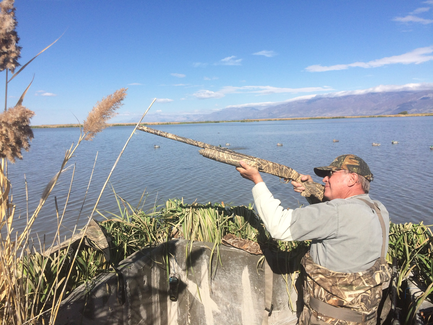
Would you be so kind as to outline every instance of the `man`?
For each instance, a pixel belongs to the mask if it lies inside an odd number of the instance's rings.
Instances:
[[[272,238],[288,241],[312,240],[310,250],[304,257],[301,263],[305,271],[304,292],[304,308],[299,318],[299,324],[375,324],[377,319],[377,309],[382,296],[382,285],[386,285],[390,278],[389,269],[385,260],[388,245],[389,217],[387,210],[380,202],[372,200],[368,194],[373,175],[365,161],[354,155],[343,155],[338,157],[328,166],[314,168],[315,174],[323,178],[324,185],[324,196],[327,201],[295,209],[284,209],[267,188],[258,170],[242,162],[238,170],[241,176],[254,182],[253,193],[256,208]],[[300,192],[304,190],[303,185],[292,181],[295,191]],[[312,181],[311,176],[303,175],[303,181]]]

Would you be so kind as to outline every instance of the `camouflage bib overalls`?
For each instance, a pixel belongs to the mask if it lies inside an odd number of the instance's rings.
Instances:
[[[379,218],[382,228],[383,240],[381,257],[375,263],[372,267],[362,272],[352,273],[334,272],[313,262],[308,252],[301,261],[305,271],[304,280],[304,307],[299,319],[298,324],[325,324],[342,325],[363,324],[372,325],[377,323],[377,310],[382,297],[382,289],[388,285],[391,276],[389,267],[385,259],[386,233],[383,219],[377,204],[373,204],[365,200],[361,199],[375,211]]]

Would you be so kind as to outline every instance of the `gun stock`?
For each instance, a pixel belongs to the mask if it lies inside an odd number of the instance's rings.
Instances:
[[[154,129],[144,126],[140,126],[136,129],[142,131],[149,133],[184,143],[202,148],[203,149],[198,152],[205,157],[217,161],[238,167],[240,166],[239,161],[241,160],[263,172],[277,176],[281,178],[292,180],[303,184],[306,190],[300,194],[307,198],[310,203],[320,202],[323,201],[324,186],[315,182],[302,182],[300,174],[290,167],[252,156],[247,155],[225,148],[215,146],[202,142],[179,136],[166,132]]]

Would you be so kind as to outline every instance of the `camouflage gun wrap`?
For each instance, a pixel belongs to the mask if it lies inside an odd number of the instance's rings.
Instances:
[[[300,194],[307,198],[312,203],[323,201],[324,186],[315,182],[301,182],[301,175],[290,167],[252,156],[247,155],[225,148],[215,146],[202,142],[179,136],[173,134],[143,126],[139,126],[137,130],[146,132],[163,137],[188,144],[202,148],[204,148],[198,152],[205,157],[211,159],[238,167],[240,167],[239,161],[241,160],[251,166],[256,168],[261,172],[267,173],[282,178],[295,181],[303,184],[305,191]]]

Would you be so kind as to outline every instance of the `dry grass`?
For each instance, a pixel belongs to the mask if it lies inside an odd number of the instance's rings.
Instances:
[[[0,71],[9,70],[13,73],[16,67],[20,65],[17,60],[20,58],[20,54],[21,48],[18,44],[19,38],[15,29],[17,24],[15,16],[14,0],[3,0],[0,4],[0,36],[1,40],[0,47]]]
[[[123,89],[118,90],[113,94],[108,96],[101,101],[97,103],[84,122],[83,130],[86,135],[85,140],[91,140],[96,134],[102,130],[107,127],[106,121],[115,116],[115,112],[122,104],[123,99],[126,97],[126,88],[121,88]]]
[[[97,103],[87,118],[86,131],[81,131],[78,141],[67,150],[59,170],[47,185],[37,207],[29,216],[26,226],[21,232],[13,233],[13,222],[15,217],[15,208],[10,191],[11,186],[5,171],[7,167],[7,159],[14,162],[16,158],[22,158],[21,149],[29,150],[29,140],[34,137],[29,124],[33,112],[20,105],[10,109],[0,115],[0,153],[2,160],[0,171],[0,211],[1,215],[0,228],[0,320],[1,324],[22,324],[27,321],[31,323],[37,323],[42,320],[42,312],[48,311],[47,318],[49,324],[54,324],[57,309],[68,286],[68,278],[60,278],[59,271],[64,269],[66,259],[58,253],[53,257],[44,257],[36,252],[29,240],[32,227],[47,199],[56,185],[59,178],[78,147],[84,140],[93,138],[96,134],[104,129],[106,121],[110,118],[121,105],[126,95],[126,89],[121,89]],[[63,218],[66,205],[62,212],[56,206],[59,224]],[[75,259],[82,257],[75,255],[69,267],[73,269]],[[49,297],[53,305],[51,309],[46,305]],[[56,238],[60,238],[58,225]],[[49,282],[46,276],[48,274],[52,275]]]
[[[30,119],[34,116],[34,112],[22,106],[15,106],[0,114],[0,158],[6,158],[13,163],[17,158],[22,159],[21,149],[28,151],[30,148],[30,142],[33,137],[33,133],[30,124]]]

